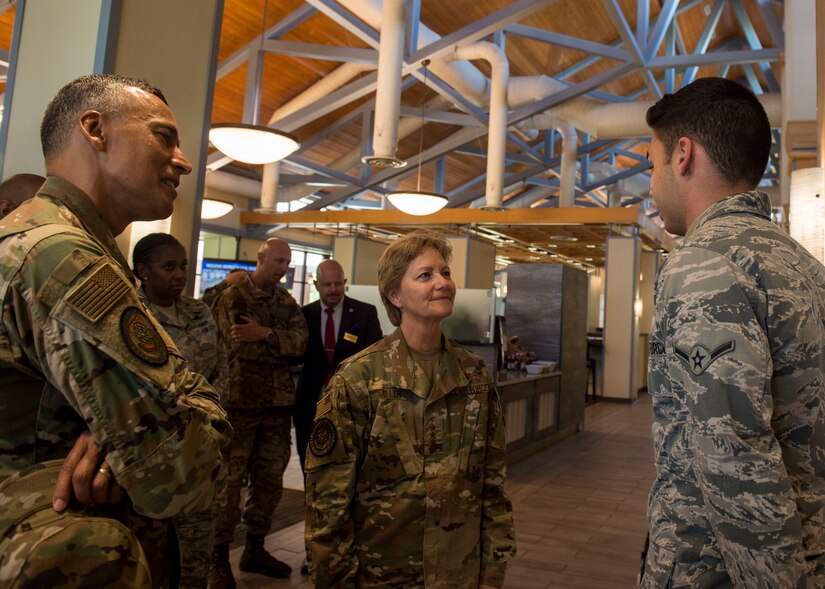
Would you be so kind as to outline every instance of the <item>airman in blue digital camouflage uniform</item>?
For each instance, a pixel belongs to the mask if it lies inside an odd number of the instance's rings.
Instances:
[[[648,110],[647,121],[654,131],[648,158],[653,166],[651,192],[669,232],[685,237],[663,264],[656,282],[654,319],[651,334],[648,385],[654,408],[653,432],[657,473],[649,498],[648,516],[650,543],[642,585],[648,588],[781,588],[825,586],[825,334],[825,268],[800,245],[771,222],[769,196],[755,190],[767,165],[772,133],[764,110],[751,92],[733,81],[706,77],[664,98]]]

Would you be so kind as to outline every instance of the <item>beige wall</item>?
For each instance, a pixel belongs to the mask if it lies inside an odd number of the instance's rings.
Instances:
[[[212,91],[223,5],[223,0],[140,0],[140,2],[122,2],[114,65],[114,73],[143,78],[156,85],[163,91],[176,118],[179,129],[182,149],[194,166],[192,173],[182,177],[169,230],[186,247],[191,261],[195,260],[200,224],[200,204],[204,189],[208,126],[212,108]],[[194,284],[193,278],[195,270],[193,262],[190,266],[190,284]]]
[[[214,234],[209,234],[204,240],[204,250],[203,254],[204,258],[231,260],[235,259],[237,247],[237,239],[233,236],[229,236]]]
[[[257,253],[264,241],[245,238],[241,238],[238,248],[238,259],[246,261],[257,261]]]
[[[489,289],[494,286],[495,260],[495,245],[469,236],[448,236],[447,240],[452,247],[452,260],[450,266],[453,278],[458,288]]]
[[[2,169],[4,178],[17,173],[32,173],[41,174],[45,173],[39,137],[39,129],[46,106],[59,88],[76,77],[93,72],[97,53],[98,32],[103,0],[41,0],[25,2],[13,84],[13,94],[5,97],[4,122],[9,126]],[[22,19],[18,13],[16,23]]]
[[[333,259],[337,260],[342,266],[350,284],[357,285],[378,285],[376,269],[379,258],[387,246],[383,243],[369,240],[359,237],[346,237],[339,237],[335,239],[333,249]]]

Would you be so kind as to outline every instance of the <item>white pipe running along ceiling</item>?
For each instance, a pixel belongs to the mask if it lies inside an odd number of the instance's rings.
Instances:
[[[509,79],[509,64],[502,49],[493,43],[481,42],[458,48],[454,51],[453,58],[461,60],[484,59],[490,63],[491,69],[490,94],[490,107],[488,127],[488,152],[486,182],[487,209],[498,210],[502,208],[506,151],[507,113],[507,90]]]
[[[400,111],[401,79],[402,64],[404,51],[405,0],[383,0],[383,15],[380,40],[373,138],[373,155],[369,156],[375,164],[383,166],[400,167],[406,164],[396,158],[398,131],[398,122]]]

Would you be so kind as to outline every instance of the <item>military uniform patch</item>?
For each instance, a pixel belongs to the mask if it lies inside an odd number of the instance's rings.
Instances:
[[[731,352],[735,349],[735,342],[731,340],[719,346],[712,351],[700,344],[696,345],[688,352],[677,346],[674,347],[675,354],[685,362],[694,375],[701,375],[716,359],[725,354]]]
[[[147,363],[154,365],[164,365],[168,360],[168,350],[163,340],[155,327],[142,310],[134,306],[130,306],[123,311],[120,321],[121,332],[127,345],[132,352]]]
[[[328,395],[326,395],[317,402],[316,409],[316,416],[320,417],[324,415],[332,410],[332,404],[330,399]]]
[[[115,305],[120,298],[130,290],[130,286],[117,272],[110,264],[101,267],[83,281],[73,293],[67,297],[66,304],[92,323],[97,322],[110,309]]]
[[[314,455],[320,457],[329,454],[335,446],[337,439],[337,432],[333,423],[329,418],[321,418],[316,420],[313,426],[309,443],[309,448]]]

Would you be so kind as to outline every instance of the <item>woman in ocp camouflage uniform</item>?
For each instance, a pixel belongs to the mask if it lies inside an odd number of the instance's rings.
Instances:
[[[149,309],[174,342],[192,370],[203,375],[221,397],[222,405],[226,402],[228,395],[228,364],[220,333],[208,306],[203,302],[182,294],[185,287],[188,258],[184,248],[171,234],[155,233],[140,239],[133,249],[133,265],[135,273],[141,281],[140,292]],[[175,525],[180,545],[181,569],[180,589],[201,589],[207,586],[216,521],[214,509],[176,518]],[[216,496],[223,483],[223,468],[216,484]]]
[[[307,509],[306,538],[313,580],[317,589],[332,587],[410,587],[473,588],[502,586],[507,561],[513,557],[515,546],[511,502],[504,496],[505,446],[503,418],[498,395],[483,362],[475,355],[443,337],[440,322],[452,313],[455,288],[448,265],[452,248],[436,233],[418,231],[397,240],[382,255],[377,268],[381,298],[397,331],[342,364],[318,404],[307,455]]]

